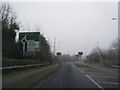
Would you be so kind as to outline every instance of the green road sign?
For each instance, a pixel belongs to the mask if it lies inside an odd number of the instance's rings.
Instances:
[[[19,52],[23,52],[21,53],[28,52],[40,52],[40,32],[20,32],[19,35]]]

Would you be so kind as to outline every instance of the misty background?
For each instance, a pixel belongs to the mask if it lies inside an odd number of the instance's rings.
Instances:
[[[17,16],[17,20],[21,22],[20,32],[21,31],[33,31],[32,27],[38,27],[40,31],[47,39],[50,44],[51,47],[51,51],[53,51],[54,45],[54,39],[56,36],[56,52],[61,50],[62,54],[68,54],[73,55],[80,51],[82,51],[85,55],[89,54],[92,50],[97,44],[98,41],[99,43],[100,48],[105,49],[109,48],[109,47],[115,38],[116,39],[118,36],[118,21],[116,20],[112,21],[112,17],[114,17],[118,18],[118,3],[116,2],[31,2],[11,2],[12,7],[13,7],[16,12]]]

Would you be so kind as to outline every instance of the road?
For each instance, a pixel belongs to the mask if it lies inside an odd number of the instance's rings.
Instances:
[[[81,67],[77,67],[72,63],[64,63],[62,67],[56,72],[46,80],[44,82],[43,81],[41,85],[37,86],[37,88],[101,88],[99,89],[108,88],[118,88],[118,78],[117,74],[116,74],[109,72],[104,71],[91,67],[87,66]]]
[[[120,70],[120,69],[112,67],[111,65],[111,67],[109,66],[104,65],[100,64],[91,64],[93,65],[89,64],[83,63],[84,64],[92,67],[98,69],[109,72],[116,74],[118,74],[118,73]],[[119,70],[119,71],[118,72],[118,70]]]

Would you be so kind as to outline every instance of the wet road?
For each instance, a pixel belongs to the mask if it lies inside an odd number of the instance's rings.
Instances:
[[[102,90],[102,87],[100,86],[95,82],[87,75],[84,74],[82,70],[78,67],[77,67],[72,63],[64,63],[62,67],[56,72],[45,81],[38,87],[36,88],[101,88]]]
[[[66,62],[68,63],[64,63],[62,67],[56,72],[38,86],[36,87],[39,88],[97,88],[101,90],[104,90],[104,88],[118,88],[118,87],[120,84],[118,82],[118,74],[116,73],[108,72],[109,70],[108,71],[106,70],[99,69],[94,67],[95,68],[88,66],[82,66],[78,67],[73,64],[74,63],[70,63]]]

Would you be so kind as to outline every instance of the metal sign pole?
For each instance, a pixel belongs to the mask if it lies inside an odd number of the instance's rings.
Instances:
[[[23,52],[25,52],[25,43],[23,43]]]

